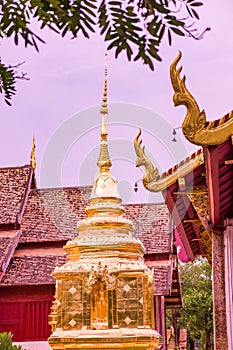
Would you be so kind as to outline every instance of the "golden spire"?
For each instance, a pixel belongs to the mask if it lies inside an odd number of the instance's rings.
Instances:
[[[34,171],[36,167],[36,163],[35,150],[36,146],[35,145],[35,138],[33,134],[32,143],[32,147],[31,151],[30,164],[32,167]]]
[[[99,159],[98,157],[97,165],[100,169],[100,173],[107,171],[108,171],[112,164],[109,156],[107,138],[108,132],[107,134],[106,121],[106,115],[110,114],[109,113],[108,111],[107,98],[107,54],[105,54],[105,58],[104,77],[105,75],[104,82],[104,88],[101,107],[100,110],[100,114],[102,115],[101,134],[100,132],[101,137],[101,141]]]

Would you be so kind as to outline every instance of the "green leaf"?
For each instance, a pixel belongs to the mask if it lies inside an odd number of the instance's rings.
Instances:
[[[175,27],[170,27],[171,30],[178,35],[183,36],[185,35],[181,30]]]
[[[153,47],[151,47],[148,49],[148,53],[154,58],[158,61],[162,61],[161,57],[159,56],[157,52],[159,51],[157,50]]]
[[[119,1],[111,1],[110,0],[109,5],[114,6],[121,6],[121,2]]]
[[[18,44],[18,32],[15,32],[14,41],[17,46]]]
[[[193,14],[196,19],[199,19],[199,16],[197,12],[193,9],[191,9],[191,10]]]
[[[10,37],[15,30],[16,29],[15,25],[12,25],[8,30],[6,33],[7,37]]]
[[[195,7],[203,6],[203,3],[199,2],[194,2],[190,5],[193,6],[197,6]]]
[[[145,56],[144,63],[149,65],[150,68],[153,72],[154,70],[154,66],[152,62],[152,61],[149,56]]]
[[[107,50],[109,50],[113,48],[114,47],[119,45],[119,39],[118,39],[114,41],[107,47]]]
[[[161,29],[159,33],[159,40],[161,41],[163,37],[165,30],[165,25],[163,24]]]
[[[191,18],[192,17],[193,17],[192,13],[187,5],[186,8],[187,11]]]
[[[168,28],[168,40],[170,47],[172,43],[172,39],[170,30]]]
[[[127,46],[127,56],[129,61],[131,61],[131,59],[133,52],[130,46],[128,44]]]

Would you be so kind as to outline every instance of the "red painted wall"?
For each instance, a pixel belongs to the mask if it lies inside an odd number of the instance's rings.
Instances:
[[[6,331],[13,333],[13,341],[26,341],[47,340],[51,332],[50,326],[48,324],[48,318],[54,294],[54,286],[50,285],[44,286],[35,286],[13,287],[0,287],[0,332]]]

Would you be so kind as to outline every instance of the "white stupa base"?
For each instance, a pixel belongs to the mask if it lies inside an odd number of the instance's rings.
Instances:
[[[34,341],[30,342],[13,342],[14,345],[22,345],[23,350],[51,350],[51,348],[47,341]]]

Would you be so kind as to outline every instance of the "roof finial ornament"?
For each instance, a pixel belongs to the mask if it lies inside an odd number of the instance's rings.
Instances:
[[[36,167],[36,163],[35,150],[36,147],[35,142],[35,138],[33,134],[32,142],[32,146],[30,160],[30,164],[33,169],[34,171]]]
[[[101,131],[100,135],[101,137],[101,141],[99,158],[97,162],[97,165],[100,169],[100,173],[108,171],[112,164],[109,156],[107,138],[108,132],[107,134],[106,119],[106,115],[108,115],[109,114],[107,101],[107,63],[108,57],[106,52],[105,56],[104,77],[104,88],[101,107],[100,109],[100,113],[102,116]]]

